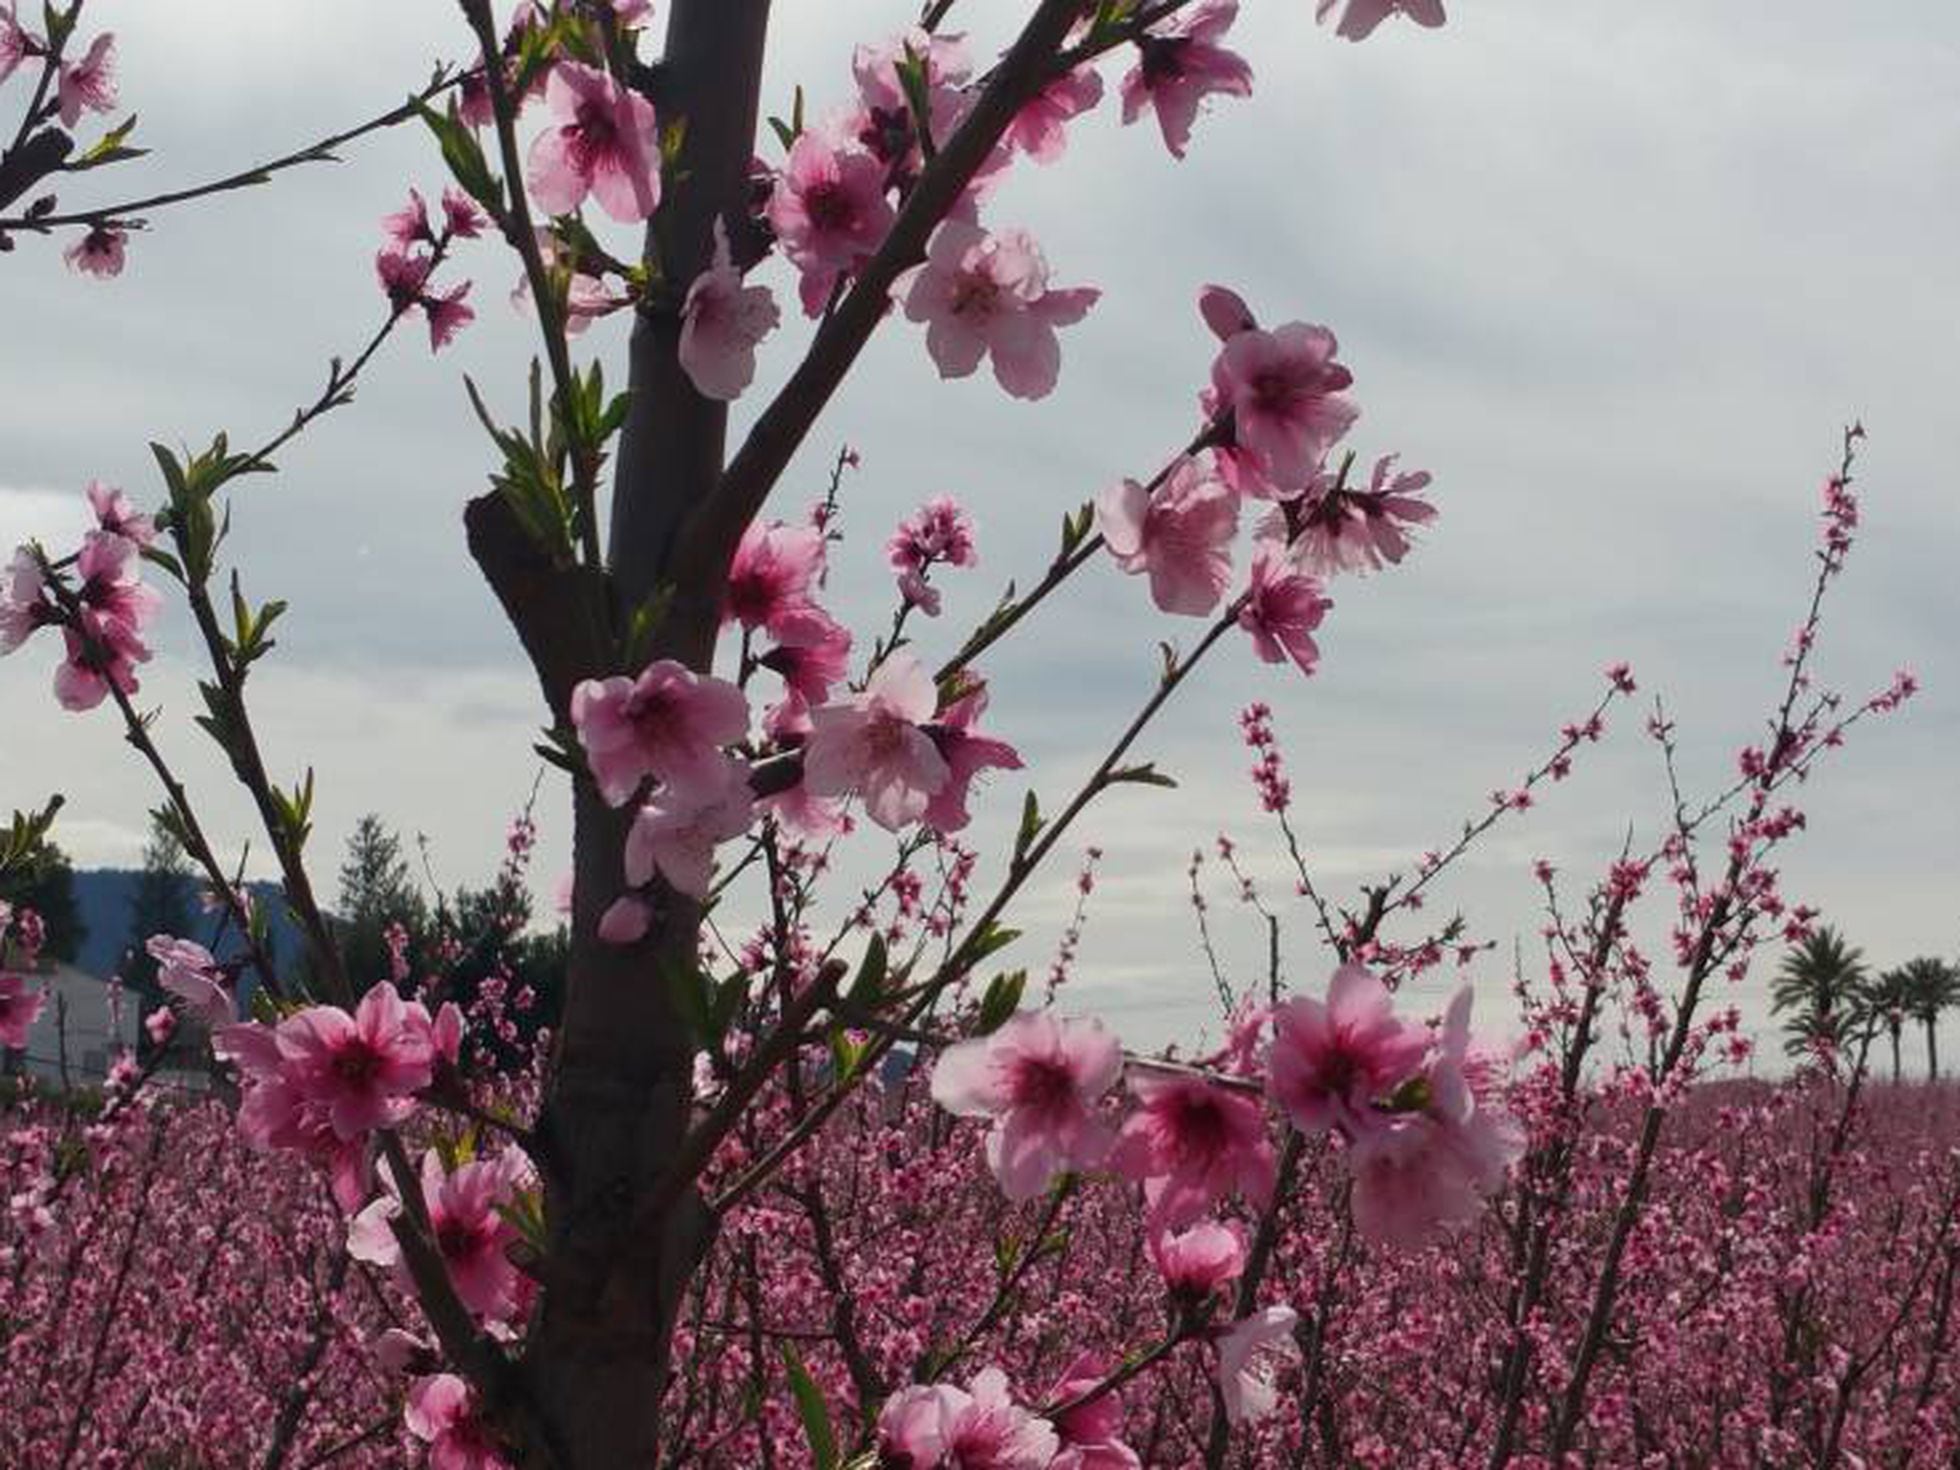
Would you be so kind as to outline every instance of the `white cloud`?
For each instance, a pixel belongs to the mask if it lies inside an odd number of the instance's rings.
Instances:
[[[785,482],[784,503],[814,495],[839,440],[866,454],[847,492],[839,610],[861,628],[883,619],[882,531],[920,498],[954,490],[976,508],[985,564],[952,592],[934,647],[1046,561],[1060,513],[1181,442],[1210,347],[1190,303],[1205,280],[1236,282],[1267,315],[1329,321],[1358,373],[1363,451],[1397,448],[1436,473],[1442,519],[1403,571],[1335,588],[1322,675],[1301,684],[1228,649],[1144,743],[1184,788],[1116,794],[1083,828],[1111,850],[1084,944],[1082,988],[1173,1024],[1202,1015],[1208,990],[1182,890],[1185,855],[1230,826],[1277,895],[1285,878],[1250,802],[1230,717],[1250,697],[1276,704],[1317,869],[1337,892],[1434,844],[1528,764],[1622,655],[1681,718],[1692,779],[1712,787],[1758,727],[1807,578],[1812,503],[1842,415],[1867,415],[1866,530],[1826,635],[1825,669],[1860,687],[1916,660],[1928,691],[1902,722],[1871,732],[1805,792],[1813,827],[1785,864],[1791,897],[1822,903],[1882,961],[1951,947],[1960,691],[1950,373],[1960,166],[1960,14],[1949,5],[1791,6],[1776,0],[1534,8],[1465,1],[1438,35],[1391,27],[1359,48],[1314,31],[1308,4],[1247,7],[1242,24],[1260,91],[1203,117],[1183,165],[1107,106],[1078,129],[1065,165],[1016,173],[992,209],[1042,236],[1059,280],[1104,286],[1097,312],[1066,337],[1063,387],[1040,409],[1006,401],[989,383],[932,384],[918,333],[891,322]],[[489,465],[459,389],[465,371],[508,405],[533,342],[499,301],[513,270],[486,249],[468,258],[482,318],[442,359],[405,339],[378,359],[357,403],[316,428],[238,502],[234,541],[253,593],[294,602],[259,702],[282,773],[321,768],[321,868],[368,807],[434,835],[449,881],[483,872],[532,776],[533,692],[461,545],[459,510]],[[349,149],[347,161],[157,221],[117,283],[78,282],[35,240],[0,263],[7,482],[75,488],[97,475],[156,498],[146,441],[271,432],[376,318],[375,222],[408,185],[441,178],[427,138],[408,128]],[[373,1],[158,6],[102,0],[89,13],[120,32],[124,91],[157,155],[122,175],[143,186],[204,176],[391,102],[463,39],[453,10]],[[1031,748],[1050,809],[1149,685],[1152,638],[1188,633],[1150,615],[1137,584],[1095,567],[994,664],[996,725]],[[1614,744],[1437,893],[1504,945],[1537,923],[1527,864],[1539,852],[1580,873],[1660,814],[1659,773],[1628,712]],[[0,805],[69,787],[73,842],[109,856],[154,798],[107,723],[52,710],[44,648],[0,664]],[[819,108],[844,90],[850,41],[897,24],[904,6],[780,3],[764,110],[782,110],[799,81]],[[0,491],[0,541],[80,529],[72,491]],[[1067,871],[1031,892],[1027,963],[1041,965],[1073,903]],[[203,788],[225,789],[186,713],[185,671],[153,678]],[[975,841],[997,852],[1025,782],[1002,782]],[[761,381],[781,378],[807,328],[793,322],[765,352]],[[553,797],[540,870],[555,873],[565,837]],[[227,796],[216,819],[229,844],[250,831],[243,805]],[[582,339],[618,372],[620,333]],[[77,198],[116,186],[113,171],[72,183]],[[1004,13],[973,5],[974,26],[996,38]]]

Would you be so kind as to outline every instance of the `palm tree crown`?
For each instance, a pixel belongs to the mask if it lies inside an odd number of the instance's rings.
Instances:
[[[1947,1009],[1960,1008],[1960,968],[1934,957],[1918,957],[1904,966],[1901,972],[1905,978],[1907,1011],[1911,1019],[1923,1027],[1926,1039],[1929,1078],[1938,1078],[1936,1031],[1941,1014]]]
[[[1821,926],[1784,956],[1772,989],[1772,1008],[1778,1013],[1795,1012],[1785,1024],[1785,1050],[1793,1055],[1803,1055],[1822,1043],[1837,1045],[1844,1040],[1848,1023],[1853,1019],[1854,1001],[1866,978],[1861,949],[1849,946],[1832,926]]]

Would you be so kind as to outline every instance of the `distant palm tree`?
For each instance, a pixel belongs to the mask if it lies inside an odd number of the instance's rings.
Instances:
[[[1772,989],[1772,1002],[1775,1013],[1795,1012],[1786,1023],[1785,1051],[1792,1055],[1805,1055],[1822,1044],[1840,1045],[1848,1033],[1854,1002],[1865,977],[1861,950],[1848,946],[1834,928],[1824,925],[1784,956]]]
[[[1892,1059],[1892,1080],[1896,1083],[1901,1080],[1901,1035],[1912,1005],[1911,982],[1906,971],[1902,968],[1889,970],[1861,985],[1852,1000],[1851,1008],[1858,1021],[1875,1032],[1882,1027],[1889,1035]]]
[[[1942,1012],[1951,1008],[1960,1008],[1960,968],[1936,958],[1920,956],[1902,968],[1907,980],[1907,1007],[1910,1017],[1925,1029],[1929,1080],[1938,1077],[1936,1030]]]

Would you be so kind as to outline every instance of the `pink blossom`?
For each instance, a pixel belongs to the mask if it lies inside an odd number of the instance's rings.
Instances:
[[[748,730],[748,702],[739,687],[710,675],[698,675],[676,661],[663,659],[652,663],[634,680],[621,676],[581,682],[572,692],[571,715],[595,783],[609,805],[624,806],[646,778],[687,785],[713,783],[722,776],[722,747],[741,740]]]
[[[438,351],[450,343],[457,332],[475,318],[474,310],[463,300],[473,284],[466,280],[446,291],[423,296],[420,303],[426,315],[432,350]]]
[[[1013,1016],[990,1036],[961,1042],[945,1050],[932,1072],[931,1093],[937,1104],[962,1117],[990,1117],[995,1121],[986,1145],[989,1163],[1009,1200],[1026,1200],[1043,1192],[1057,1173],[1098,1166],[1108,1154],[1114,1139],[1110,1128],[1097,1114],[1097,1102],[1122,1072],[1121,1046],[1095,1020],[1062,1020],[1044,1011]]]
[[[151,936],[146,945],[147,952],[158,964],[158,982],[164,990],[181,998],[187,1012],[209,1027],[233,1024],[238,1019],[229,986],[214,957],[203,946],[165,934]]]
[[[377,1127],[399,1123],[412,1109],[413,1096],[431,1084],[435,1054],[431,1019],[420,1003],[403,1001],[391,983],[383,982],[367,992],[352,1015],[334,1006],[311,1006],[281,1021],[273,1032],[275,1080],[293,1089],[293,1100],[301,1109],[317,1109],[338,1139],[349,1142]],[[232,1027],[224,1035],[234,1037],[247,1028]],[[260,1065],[265,1059],[262,1050],[251,1054]],[[240,1055],[249,1072],[256,1064]]]
[[[419,190],[410,187],[408,204],[381,219],[383,234],[390,242],[405,252],[419,243],[434,243],[436,237],[431,225],[425,200]]]
[[[494,1433],[480,1415],[473,1390],[462,1378],[446,1373],[416,1379],[408,1390],[403,1421],[411,1434],[429,1445],[429,1470],[510,1470],[512,1462],[503,1456]]]
[[[1466,985],[1452,998],[1439,1036],[1437,1051],[1413,1090],[1417,1107],[1393,1113],[1387,1126],[1359,1138],[1353,1159],[1355,1223],[1370,1238],[1396,1245],[1416,1245],[1471,1220],[1523,1149],[1522,1133],[1511,1120],[1478,1097],[1479,1085],[1491,1068],[1490,1058],[1472,1053],[1468,1026],[1473,993]]]
[[[0,656],[13,652],[41,627],[56,625],[60,619],[59,608],[47,595],[45,578],[38,560],[26,547],[20,547],[0,578]]]
[[[886,545],[887,562],[898,575],[901,594],[930,617],[939,615],[940,595],[926,580],[930,568],[939,563],[966,569],[978,564],[972,522],[958,502],[947,495],[930,500],[898,527]]]
[[[754,801],[746,762],[719,755],[711,770],[662,787],[636,813],[625,846],[625,877],[636,888],[650,883],[656,871],[678,892],[704,900],[710,891],[716,845],[744,833],[753,819]]]
[[[931,1470],[944,1464],[951,1418],[967,1401],[967,1395],[950,1385],[911,1385],[888,1397],[877,1419],[877,1465],[895,1470]]]
[[[1357,42],[1367,39],[1383,20],[1394,14],[1404,15],[1418,25],[1427,28],[1440,28],[1446,20],[1442,0],[1345,0],[1346,8],[1335,31],[1338,36]],[[1317,0],[1316,19],[1323,23],[1344,0]]]
[[[1336,970],[1325,1002],[1305,996],[1282,1003],[1273,1013],[1274,1039],[1270,1056],[1269,1092],[1303,1132],[1337,1127],[1353,1138],[1383,1126],[1375,1105],[1418,1069],[1430,1045],[1426,1028],[1396,1018],[1388,989],[1361,964],[1348,962]]]
[[[4,83],[26,57],[34,51],[36,43],[19,23],[13,0],[9,0],[0,11],[0,83]]]
[[[1199,4],[1137,42],[1141,59],[1122,81],[1123,121],[1132,124],[1146,108],[1154,111],[1167,148],[1177,159],[1184,157],[1191,129],[1202,104],[1210,94],[1250,96],[1253,73],[1243,57],[1217,43],[1237,18],[1237,0],[1200,0]]]
[[[1299,561],[1315,573],[1367,572],[1400,562],[1410,548],[1411,529],[1434,520],[1436,509],[1418,495],[1431,481],[1427,471],[1396,472],[1394,455],[1378,458],[1367,490],[1345,490],[1324,469],[1313,474],[1303,495],[1284,503],[1260,525],[1262,533],[1285,537]]]
[[[824,568],[824,541],[823,534],[813,528],[753,520],[742,535],[725,580],[723,621],[738,621],[748,630],[766,629],[777,636],[785,621],[814,610],[813,589]]]
[[[137,511],[119,488],[109,486],[98,480],[92,480],[85,489],[86,498],[101,530],[127,539],[140,549],[150,547],[156,539],[156,530],[149,516]]]
[[[1373,550],[1378,559],[1371,564],[1377,567],[1383,562],[1398,564],[1411,546],[1407,528],[1428,523],[1436,517],[1435,508],[1418,497],[1432,479],[1427,471],[1400,472],[1395,470],[1396,455],[1380,457],[1373,468],[1369,490],[1358,497]]]
[[[843,680],[848,672],[852,639],[849,631],[815,607],[780,619],[774,631],[780,643],[758,656],[757,662],[780,675],[791,692],[808,704],[818,704],[828,700],[833,685]]]
[[[756,346],[780,321],[780,313],[767,286],[744,286],[742,274],[733,265],[724,222],[717,218],[714,225],[714,254],[712,264],[691,283],[684,302],[682,331],[678,350],[679,362],[698,392],[711,399],[731,401],[740,396],[754,378]]]
[[[766,210],[785,255],[800,273],[800,296],[808,316],[822,313],[838,281],[873,254],[891,226],[895,214],[885,196],[885,169],[877,158],[858,148],[840,145],[814,130],[806,130],[794,143]]]
[[[469,196],[457,187],[445,187],[441,202],[447,235],[457,238],[478,238],[489,221],[485,214]]]
[[[651,906],[636,895],[626,894],[614,900],[603,913],[597,927],[598,936],[605,943],[616,945],[631,945],[644,938],[650,926],[652,915]]]
[[[1257,330],[1257,320],[1241,296],[1228,288],[1217,285],[1208,285],[1201,291],[1199,302],[1200,313],[1207,326],[1221,342],[1227,342],[1241,332]]]
[[[1292,1335],[1299,1319],[1291,1308],[1270,1306],[1239,1321],[1219,1338],[1217,1380],[1229,1421],[1234,1424],[1254,1423],[1272,1414],[1278,1402],[1274,1375],[1299,1359],[1299,1347]]]
[[[1312,675],[1319,660],[1319,648],[1312,635],[1333,603],[1322,595],[1321,583],[1297,567],[1270,541],[1262,541],[1255,549],[1247,598],[1237,621],[1251,635],[1257,655],[1266,663],[1279,663],[1290,657],[1304,674]]]
[[[1190,1303],[1200,1303],[1240,1277],[1246,1263],[1247,1248],[1243,1230],[1235,1221],[1204,1220],[1181,1231],[1171,1231],[1153,1235],[1149,1241],[1149,1251],[1172,1296]]]
[[[655,211],[661,197],[661,158],[653,103],[600,70],[571,61],[560,61],[551,70],[545,98],[556,120],[534,142],[528,158],[527,181],[533,197],[548,214],[567,214],[579,208],[589,192],[610,217],[625,224],[643,221]]]
[[[804,748],[804,784],[815,797],[860,794],[871,819],[892,832],[920,819],[952,776],[945,760],[924,726],[934,716],[938,695],[931,676],[909,651],[889,657],[871,677],[863,692],[813,710],[811,734]]]
[[[420,1185],[433,1239],[461,1303],[476,1316],[498,1322],[512,1319],[529,1294],[524,1279],[508,1258],[507,1250],[520,1236],[503,1212],[526,1181],[529,1171],[520,1154],[509,1149],[488,1160],[474,1159],[446,1172],[435,1150],[422,1155]],[[348,1253],[355,1259],[406,1273],[392,1224],[401,1214],[402,1204],[391,1174],[385,1192],[354,1217],[348,1226]]]
[[[136,545],[125,537],[99,529],[86,535],[75,568],[80,581],[78,625],[63,628],[68,657],[55,676],[56,696],[65,708],[78,712],[94,708],[107,696],[111,686],[128,695],[139,688],[134,666],[151,658],[142,633],[161,606],[161,595],[140,581]]]
[[[1066,122],[1093,109],[1101,100],[1104,89],[1102,78],[1091,66],[1081,66],[1051,81],[1016,113],[1005,139],[1039,164],[1049,164],[1059,159],[1066,151]]]
[[[77,125],[84,110],[105,114],[117,106],[117,90],[114,72],[114,36],[110,32],[97,37],[79,61],[63,61],[60,70],[58,88],[59,114],[64,126],[72,129]]]
[[[927,258],[897,285],[908,319],[928,324],[927,347],[943,378],[971,376],[984,357],[991,356],[996,381],[1011,395],[1029,400],[1046,396],[1058,382],[1061,349],[1055,328],[1080,322],[1101,293],[1092,288],[1049,289],[1047,263],[1033,237],[1020,229],[990,235],[976,224],[950,218],[939,225],[928,247]]]
[[[908,191],[924,164],[924,149],[915,110],[900,77],[900,65],[918,66],[922,73],[927,124],[935,143],[943,145],[959,127],[979,91],[967,85],[972,68],[963,36],[929,33],[916,25],[884,42],[856,47],[852,66],[860,90],[856,103],[820,125],[835,140],[864,148],[883,166],[885,188]],[[986,157],[953,210],[962,217],[972,217],[977,200],[988,192],[1011,161],[1011,151],[1004,141]]]
[[[916,25],[879,43],[860,43],[853,51],[852,68],[864,109],[874,113],[909,113],[910,104],[899,75],[899,66],[909,62],[922,66],[927,91],[957,92],[971,77],[971,64],[963,37],[929,32]]]
[[[1053,1423],[1061,1442],[1060,1454],[1052,1461],[1049,1470],[1142,1470],[1142,1463],[1136,1452],[1121,1440],[1124,1419],[1121,1399],[1113,1392],[1106,1392],[1084,1404],[1055,1416]],[[1076,1356],[1046,1397],[1052,1403],[1063,1404],[1098,1387],[1115,1366],[1092,1351]]]
[[[564,248],[550,228],[539,227],[534,234],[541,258],[548,269],[566,268],[570,271],[566,294],[565,330],[569,338],[582,335],[593,321],[633,304],[635,297],[630,290],[616,296],[609,292],[603,279],[579,271],[576,253]],[[528,276],[520,272],[509,298],[514,310],[528,310],[531,295]]]
[[[851,826],[839,802],[815,796],[801,780],[787,789],[766,798],[762,804],[779,821],[796,833],[811,840],[821,840],[849,831]],[[785,749],[799,747],[807,741],[810,728],[809,707],[793,686],[781,701],[765,711],[764,728],[769,739]]]
[[[1180,459],[1155,495],[1131,479],[1105,493],[1096,504],[1097,525],[1119,567],[1131,574],[1148,572],[1154,603],[1165,612],[1203,616],[1217,606],[1231,575],[1230,546],[1238,527],[1237,500],[1224,484],[1201,471],[1195,459]]]
[[[939,714],[927,731],[948,771],[944,785],[933,794],[922,816],[925,824],[944,834],[962,830],[970,820],[967,805],[969,788],[975,776],[987,769],[1021,770],[1023,763],[1017,751],[1006,742],[978,734],[973,728],[987,707],[988,695],[985,683],[974,678]]]
[[[98,225],[90,228],[64,251],[63,259],[71,270],[101,278],[110,278],[120,275],[126,263],[126,232],[117,228]]]
[[[25,1049],[31,1028],[43,1009],[46,998],[44,992],[30,989],[29,977],[16,973],[0,971],[0,1048]]]
[[[947,1464],[960,1470],[1049,1470],[1061,1445],[1053,1426],[1014,1402],[1005,1373],[991,1366],[976,1375],[965,1394],[950,1402],[946,1428]]]
[[[385,294],[396,309],[404,311],[415,305],[420,297],[432,267],[432,258],[425,254],[412,254],[399,244],[390,244],[377,252],[375,260],[376,276]]]
[[[1124,1122],[1108,1164],[1119,1174],[1143,1184],[1149,1209],[1147,1227],[1154,1232],[1188,1225],[1202,1217],[1215,1203],[1237,1192],[1257,1206],[1271,1198],[1276,1161],[1258,1101],[1198,1078],[1151,1071],[1146,1065],[1131,1068],[1128,1086],[1139,1102]]]
[[[1336,360],[1338,345],[1333,333],[1324,327],[1295,322],[1270,332],[1256,329],[1238,332],[1225,342],[1212,368],[1212,387],[1218,409],[1232,413],[1236,443],[1261,457],[1272,479],[1282,485],[1304,485],[1332,445],[1344,435],[1358,414],[1350,402],[1337,394],[1352,384],[1352,374]]]

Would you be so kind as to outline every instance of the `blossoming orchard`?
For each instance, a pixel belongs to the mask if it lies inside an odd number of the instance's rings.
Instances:
[[[7,1467],[439,1467],[1111,1470],[1142,1466],[1949,1466],[1960,1462],[1960,1093],[1875,1084],[1938,979],[1820,989],[1792,1065],[1756,1073],[1731,986],[1812,951],[1829,916],[1781,881],[1812,778],[1916,691],[1912,674],[1853,668],[1850,693],[1820,674],[1820,631],[1860,531],[1859,426],[1818,469],[1813,559],[1789,569],[1796,624],[1761,731],[1712,790],[1681,776],[1675,718],[1605,646],[1596,691],[1434,850],[1351,891],[1321,882],[1274,697],[1340,659],[1348,627],[1421,574],[1451,476],[1368,435],[1370,346],[1300,292],[1272,300],[1233,279],[1234,233],[1260,229],[1256,197],[1174,300],[1125,300],[1002,205],[1014,176],[1072,168],[1071,134],[1101,112],[1134,150],[1205,170],[1208,126],[1263,102],[1238,0],[893,0],[886,33],[852,37],[850,70],[765,96],[769,0],[459,0],[451,58],[391,109],[269,159],[176,159],[181,188],[119,196],[142,143],[136,78],[166,65],[117,44],[114,0],[0,1],[0,265],[58,252],[77,295],[128,288],[153,243],[218,195],[249,213],[385,131],[421,138],[423,165],[373,217],[371,315],[290,420],[191,440],[109,405],[92,435],[157,440],[143,484],[72,464],[73,534],[12,547],[0,581],[0,651],[47,690],[3,723],[114,725],[203,901],[174,928],[136,935],[108,1006],[133,1022],[93,1087],[19,1066],[55,1009],[52,920],[25,886],[0,894],[0,1455]],[[390,916],[368,944],[327,890],[314,824],[337,796],[269,726],[258,677],[304,610],[273,594],[235,538],[282,517],[276,471],[306,457],[317,423],[359,419],[379,360],[437,374],[513,283],[535,355],[456,387],[454,425],[489,486],[453,509],[510,659],[529,665],[539,778],[484,902]],[[1188,388],[1183,422],[1133,418],[1103,481],[1068,493],[1058,542],[973,626],[955,626],[950,590],[995,570],[986,506],[931,484],[888,532],[855,511],[856,450],[813,487],[790,470],[807,448],[850,440],[832,404],[875,337],[907,345],[921,419],[958,378],[1014,401],[1035,435],[1086,323],[1115,312],[1183,320],[1202,349],[1140,368]],[[1187,799],[1151,741],[1201,673],[1231,691],[1214,763],[1249,777],[1264,824],[1165,876],[1166,904],[1186,904],[1212,1024],[1150,1047],[1079,1002],[1101,859],[1151,807]],[[1537,864],[1541,931],[1522,946],[1424,905],[1469,853],[1510,836],[1596,746],[1621,729],[1667,773],[1663,805],[1596,874]],[[1005,649],[1048,636],[1094,579],[1132,641],[1162,645],[1154,676],[1097,724],[1088,772],[1045,759],[1041,703],[989,698]],[[1450,48],[1460,19],[1439,0],[1243,0],[1294,13],[1328,69],[1369,47]],[[46,773],[8,763],[0,880],[35,872],[71,814]],[[245,845],[214,824],[183,752],[213,742],[258,828]],[[538,826],[570,822],[571,862],[556,917],[527,905]],[[1072,885],[1073,917],[1051,966],[1016,923],[1029,892]],[[201,662],[196,705],[158,704],[152,654],[168,647]],[[882,618],[848,620],[844,581],[876,567]],[[1226,926],[1252,932],[1258,973],[1219,963]],[[10,373],[45,345],[4,338]],[[1286,879],[1254,880],[1256,842]]]

